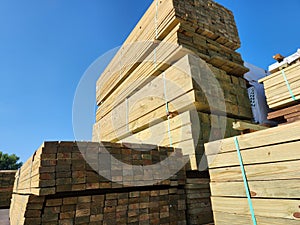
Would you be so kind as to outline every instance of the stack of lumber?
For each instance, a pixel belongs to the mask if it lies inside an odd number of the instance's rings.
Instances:
[[[278,110],[289,106],[297,104],[300,96],[300,62],[298,61],[288,66],[285,68],[281,68],[280,71],[275,72],[268,76],[258,81],[264,84],[264,87],[268,106],[272,109]]]
[[[186,178],[185,171],[185,160],[180,150],[166,147],[158,147],[153,145],[105,143],[79,142],[45,142],[21,168],[16,175],[10,212],[11,225],[36,224],[149,224],[186,224],[185,211],[186,206],[184,186]],[[172,163],[166,163],[167,159],[173,159]],[[163,174],[175,174],[164,178]],[[152,170],[153,165],[157,166]]]
[[[166,188],[143,190],[118,190],[111,192],[99,191],[92,194],[75,192],[72,194],[55,196],[14,195],[11,213],[11,225],[17,225],[24,224],[28,225],[39,224],[71,224],[105,225],[128,224],[167,224],[186,225],[185,209],[186,205],[184,190],[172,187],[174,188]]]
[[[236,26],[232,12],[214,2],[209,0],[185,1],[184,3],[178,0],[154,0],[149,8],[128,37],[112,61],[103,73],[97,84],[97,102],[100,103],[120,84],[135,70],[158,70],[151,64],[141,62],[148,61],[145,59],[155,53],[157,56],[157,62],[165,62],[165,59],[175,57],[172,53],[180,51],[180,45],[200,54],[206,60],[230,73],[232,72],[242,76],[247,69],[243,66],[243,62],[240,55],[235,50],[240,47],[240,41],[238,35]],[[178,44],[172,48],[163,43],[167,43]],[[162,41],[161,45],[154,40]]]
[[[300,182],[299,169],[300,159],[299,155],[300,151],[300,122],[292,123],[247,134],[237,137],[248,184],[257,224],[263,225],[300,224]],[[241,169],[234,138],[229,138],[205,144],[205,149],[208,159],[210,177],[211,195],[212,205],[215,223],[217,225],[230,224],[237,225],[252,224],[250,210],[247,200]]]
[[[209,179],[207,178],[187,178],[185,188],[187,199],[187,216],[188,224],[190,225],[194,225],[205,224],[213,222],[213,218],[210,198],[211,194],[210,193]]]
[[[299,104],[292,106],[288,107],[278,110],[268,113],[268,119],[277,121],[279,123],[289,123],[294,122],[300,120],[300,104]]]
[[[119,142],[117,141],[148,143],[164,146],[170,144],[169,135],[167,128],[171,130],[172,141],[175,147],[182,148],[184,153],[190,155],[193,169],[197,169],[195,157],[204,153],[195,151],[194,144],[190,145],[188,149],[183,147],[187,141],[201,140],[200,135],[204,136],[203,140],[208,140],[210,136],[206,129],[212,128],[225,129],[221,126],[227,122],[231,125],[235,118],[250,119],[252,115],[249,106],[249,101],[246,89],[246,84],[243,79],[228,75],[223,71],[219,69],[206,66],[200,67],[202,60],[192,55],[186,55],[171,67],[154,79],[131,96],[123,100],[119,99],[117,95],[112,95],[111,98],[121,102],[113,108],[105,107],[100,106],[97,112],[96,120],[99,121],[94,125],[93,141],[102,141]],[[169,111],[175,115],[172,119],[168,120],[166,110],[166,102],[168,102]],[[231,126],[227,126],[226,133],[228,138],[232,133],[235,133]],[[198,111],[199,115],[194,118],[190,118],[191,111]],[[221,131],[218,136],[216,131],[212,138],[222,138]],[[201,134],[196,134],[197,127],[201,129]],[[217,117],[223,117],[223,122],[218,121]],[[206,117],[202,123],[198,123],[202,120],[202,117]],[[223,95],[222,90],[228,90]],[[171,123],[171,128],[168,128],[168,123]],[[211,120],[207,117],[217,118]],[[222,100],[220,94],[225,97]],[[227,112],[228,117],[223,116]],[[214,76],[216,80],[211,79]],[[210,111],[214,111],[212,115]]]
[[[235,50],[241,46],[234,18],[232,12],[211,0],[182,1],[176,0],[155,0],[133,30],[120,49],[97,81],[96,90],[97,106],[96,121],[93,131],[93,141],[124,142],[134,142],[152,144],[163,146],[174,146],[182,149],[185,156],[190,155],[191,169],[196,170],[203,154],[203,141],[223,138],[223,133],[227,134],[226,138],[235,132],[231,126],[225,126],[228,121],[230,125],[237,119],[250,121],[252,117],[251,109],[248,97],[246,81],[241,77],[249,70],[244,67],[242,58]],[[191,118],[191,111],[197,114]],[[206,119],[202,122],[202,116],[213,120]],[[213,132],[207,134],[208,129]]]
[[[29,193],[37,195],[45,195],[68,191],[78,191],[102,188],[119,188],[131,186],[143,186],[151,184],[163,185],[184,184],[185,180],[185,174],[181,171],[177,172],[178,165],[185,166],[186,160],[182,155],[181,150],[164,147],[159,147],[152,145],[126,144],[82,142],[45,142],[33,155],[29,160],[27,160],[17,173],[14,188],[14,193],[21,193],[25,194]],[[161,170],[168,174],[176,174],[172,177],[163,177]],[[146,166],[156,164],[157,168],[151,170]],[[163,161],[168,158],[170,162]]]
[[[14,170],[1,170],[0,173],[0,207],[1,209],[5,208],[9,208],[11,200],[12,195],[15,176],[16,171]]]
[[[230,136],[238,135],[240,133],[232,128],[232,124],[235,120],[228,117],[198,112],[187,111],[167,121],[162,122],[153,126],[149,129],[146,129],[124,139],[125,142],[147,143],[154,144],[158,143],[159,145],[166,146],[170,145],[170,134],[168,130],[171,129],[171,137],[172,145],[182,149],[184,155],[189,155],[190,161],[189,170],[195,170],[199,165],[195,162],[200,162],[204,152],[204,146],[203,144],[211,140],[221,139],[223,135]],[[200,126],[200,131],[197,130]]]

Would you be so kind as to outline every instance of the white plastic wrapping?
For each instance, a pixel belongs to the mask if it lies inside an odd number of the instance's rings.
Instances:
[[[269,108],[267,104],[264,89],[263,84],[258,83],[258,80],[268,75],[268,72],[260,68],[249,63],[245,63],[245,66],[250,69],[250,71],[244,75],[244,78],[250,82],[248,83],[252,86],[248,88],[248,94],[250,101],[252,109],[253,116],[254,118],[254,122],[261,124],[268,124],[271,122],[267,120],[267,115],[269,111]]]

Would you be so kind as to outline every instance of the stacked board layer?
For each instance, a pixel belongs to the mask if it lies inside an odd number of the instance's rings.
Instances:
[[[179,45],[195,50],[195,53],[203,54],[203,58],[225,69],[229,72],[233,72],[242,75],[247,69],[242,66],[243,62],[239,54],[233,51],[240,47],[240,41],[238,35],[236,26],[232,12],[212,1],[208,0],[187,1],[183,2],[178,0],[165,0],[157,1],[155,0],[130,34],[114,58],[103,73],[97,84],[97,102],[99,103],[107,98],[110,93],[132,73],[137,67],[147,69],[148,64],[142,64],[143,61],[152,54],[152,60],[155,52],[157,56],[157,62],[165,61],[172,52],[180,50]],[[174,47],[170,49],[166,43],[174,44]],[[156,70],[160,67],[152,65],[152,69]],[[157,40],[162,41],[161,47]],[[241,71],[236,70],[235,67],[239,68]],[[219,63],[214,62],[219,60]]]
[[[276,110],[284,108],[299,103],[300,93],[300,62],[298,61],[284,68],[280,68],[280,71],[275,72],[272,74],[258,81],[264,84],[265,94],[266,92],[267,103],[270,108]]]
[[[10,212],[11,225],[36,224],[133,224],[186,224],[185,212],[186,208],[186,197],[184,189],[185,179],[185,162],[180,150],[150,145],[143,145],[82,142],[45,142],[21,168],[16,175]],[[164,172],[173,176],[163,177]],[[172,159],[173,163],[166,163],[167,159]],[[159,167],[151,170],[154,165]]]
[[[12,194],[13,190],[14,181],[15,179],[15,175],[16,171],[14,170],[4,170],[0,171],[0,208],[9,208],[11,201]]]
[[[164,146],[170,145],[170,137],[172,140],[172,144],[176,147],[182,148],[184,153],[191,156],[192,169],[197,169],[196,160],[196,155],[202,156],[203,152],[195,150],[198,141],[211,140],[224,137],[222,133],[227,135],[236,134],[231,125],[237,118],[242,119],[250,119],[252,115],[249,109],[249,101],[246,89],[246,84],[243,79],[228,75],[223,71],[212,66],[208,66],[204,61],[192,55],[188,54],[182,58],[171,67],[156,77],[129,97],[124,100],[119,99],[118,95],[110,97],[120,101],[117,106],[111,106],[111,111],[106,107],[99,106],[96,118],[97,121],[94,127],[93,137],[93,141],[130,142],[134,142],[153,144]],[[204,116],[214,118],[211,120],[207,119],[201,120]],[[212,135],[206,131],[209,130],[215,131]],[[172,114],[172,118],[168,117],[168,113]],[[194,143],[187,145],[187,141]]]
[[[300,224],[300,182],[299,171],[300,159],[299,155],[300,151],[300,122],[292,123],[240,136],[237,137],[248,184],[257,224],[263,225]],[[248,204],[241,170],[234,138],[229,138],[205,144],[205,150],[208,160],[209,170],[211,181],[211,197],[215,223],[216,225],[229,224],[237,225],[248,224],[252,224],[251,217],[250,208]]]
[[[171,0],[153,1],[153,2],[110,63],[98,79],[96,87],[96,95],[98,107],[93,132],[93,141],[123,142],[144,143],[165,146],[174,146],[182,149],[184,154],[190,156],[191,170],[197,170],[202,159],[204,140],[214,140],[232,135],[236,133],[231,127],[232,122],[238,119],[249,121],[252,117],[250,105],[247,93],[247,82],[241,77],[249,70],[244,67],[240,54],[235,51],[240,45],[237,29],[232,12],[213,1],[207,0],[185,1]],[[205,117],[204,122],[201,117]]]
[[[278,110],[268,113],[268,119],[277,121],[279,123],[291,123],[300,120],[300,104],[296,104],[298,105],[295,105]]]
[[[186,197],[187,203],[187,223],[190,225],[195,225],[211,223],[213,222],[212,210],[211,205],[210,196],[211,196],[210,192],[209,179],[207,178],[187,178],[185,188],[187,199]]]

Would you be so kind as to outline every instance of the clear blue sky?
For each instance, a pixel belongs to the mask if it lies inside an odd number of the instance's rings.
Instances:
[[[0,6],[0,150],[10,154],[15,153],[24,161],[41,145],[44,140],[73,140],[72,119],[72,103],[77,84],[87,68],[97,58],[109,50],[121,45],[134,26],[153,0],[108,1],[94,0],[29,0],[25,1],[7,0],[2,0]],[[265,69],[273,62],[272,55],[279,52],[284,55],[288,55],[298,50],[300,37],[299,20],[300,0],[293,0],[281,1],[277,0],[269,1],[254,0],[250,1],[222,0],[216,0],[233,11],[235,16],[242,44],[239,50],[245,61],[252,63]]]

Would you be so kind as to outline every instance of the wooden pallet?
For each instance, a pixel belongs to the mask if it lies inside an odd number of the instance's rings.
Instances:
[[[299,212],[299,196],[300,191],[299,174],[297,169],[300,162],[299,156],[300,142],[300,122],[293,123],[248,134],[238,136],[239,145],[245,169],[252,200],[255,214],[257,218],[258,224],[298,224],[300,219]],[[230,138],[205,144],[205,149],[208,159],[209,169],[211,181],[212,205],[214,214],[215,224],[251,224],[250,210],[248,205],[240,166],[233,138]]]

